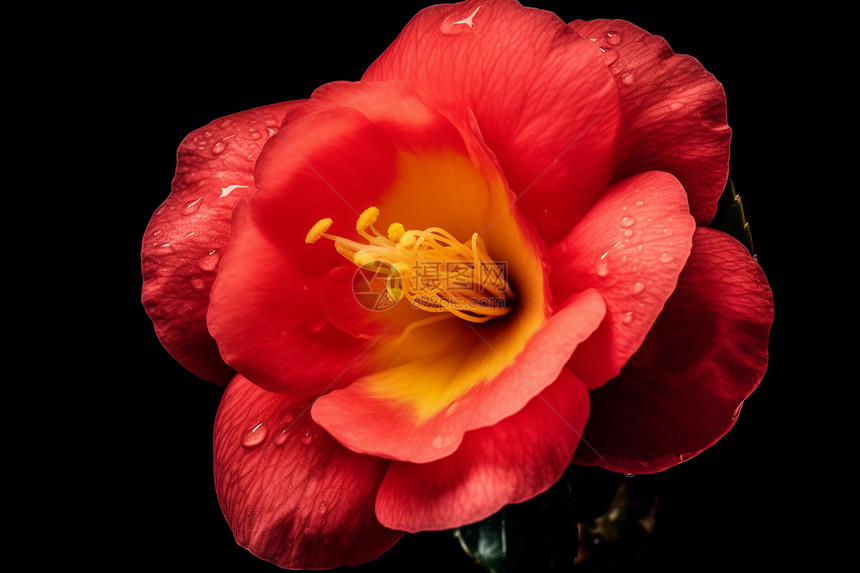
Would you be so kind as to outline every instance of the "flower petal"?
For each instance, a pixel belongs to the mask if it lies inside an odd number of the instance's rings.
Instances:
[[[326,279],[303,276],[301,267],[292,261],[259,230],[247,203],[242,203],[235,209],[233,238],[223,259],[212,290],[208,316],[209,329],[218,344],[225,361],[255,383],[271,391],[318,393],[346,377],[369,346],[369,343],[339,331],[326,322],[322,306],[315,295],[319,281]]]
[[[216,417],[214,443],[216,489],[221,507],[238,543],[259,557],[284,568],[314,569],[361,564],[375,559],[390,548],[403,534],[380,525],[374,514],[376,492],[389,464],[384,460],[356,454],[342,447],[313,422],[307,412],[309,400],[290,394],[269,393],[237,375],[227,387]]]
[[[726,122],[726,102],[723,87],[698,61],[688,55],[676,55],[664,40],[622,20],[595,20],[590,22],[574,21],[569,26],[601,48],[608,68],[615,78],[621,98],[623,116],[618,153],[613,179],[618,180],[643,171],[656,170],[670,172],[680,180],[690,197],[690,211],[700,225],[707,225],[715,214],[717,202],[724,189],[728,175],[731,131]]]
[[[564,297],[587,288],[596,288],[603,296],[607,306],[607,318],[591,338],[578,347],[570,363],[571,369],[591,388],[596,388],[620,372],[622,367],[641,344],[673,290],[690,252],[695,223],[688,211],[685,191],[673,176],[660,172],[649,172],[625,179],[613,185],[571,233],[550,250],[553,296]]]
[[[216,344],[208,333],[205,321],[211,286],[221,257],[231,234],[231,214],[237,202],[254,188],[254,165],[263,145],[276,130],[285,114],[297,102],[286,102],[250,110],[221,118],[189,134],[180,145],[177,155],[177,168],[170,195],[154,214],[145,231],[141,253],[143,279],[142,302],[164,347],[186,368],[201,377],[225,385],[234,371],[221,360]]]
[[[663,470],[699,453],[714,443],[733,426],[743,401],[758,385],[766,369],[768,336],[773,317],[772,295],[762,270],[742,245],[724,233],[708,228],[699,228],[694,237],[692,254],[679,280],[677,288],[640,349],[619,376],[592,393],[592,413],[585,431],[585,438],[601,456],[587,449],[577,450],[575,462],[599,465],[615,471],[631,473],[649,473]]]
[[[412,532],[453,528],[478,521],[491,515],[506,505],[527,500],[544,491],[557,481],[570,462],[582,434],[589,408],[587,388],[568,370],[563,368],[558,379],[536,396],[520,411],[495,425],[467,433],[457,451],[446,458],[426,464],[393,462],[380,487],[376,505],[377,517],[387,526]]]
[[[523,329],[523,340],[515,336],[498,339],[485,330],[469,325],[445,325],[444,339],[449,345],[423,359],[362,377],[346,388],[332,392],[316,401],[312,411],[315,420],[347,447],[355,451],[415,463],[425,463],[445,457],[456,451],[467,431],[492,425],[517,412],[537,394],[554,382],[574,349],[594,331],[604,317],[605,305],[597,291],[590,290],[574,296],[536,332]],[[517,330],[509,325],[502,329]]]
[[[549,242],[563,234],[585,212],[610,181],[620,112],[618,91],[598,51],[550,12],[523,7],[515,2],[485,0],[427,7],[414,17],[391,46],[367,71],[362,80],[407,80],[431,106],[457,121],[465,109],[471,110],[486,144],[495,154],[524,213]]]

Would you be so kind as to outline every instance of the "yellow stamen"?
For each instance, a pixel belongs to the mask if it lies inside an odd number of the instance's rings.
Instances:
[[[309,244],[316,242],[331,226],[334,221],[330,218],[324,218],[319,221],[311,228],[306,237],[305,242]]]
[[[445,312],[471,322],[479,323],[510,313],[515,296],[507,282],[505,267],[490,258],[480,237],[475,233],[463,244],[442,228],[433,227],[423,230],[408,230],[400,223],[391,224],[385,237],[373,227],[379,216],[379,209],[371,206],[360,215],[356,224],[356,230],[367,242],[363,243],[326,233],[332,223],[331,219],[320,220],[308,233],[306,242],[313,243],[321,236],[333,240],[336,251],[356,265],[366,268],[370,265],[391,270],[387,283],[388,294],[395,300],[404,297],[416,308],[430,312]]]

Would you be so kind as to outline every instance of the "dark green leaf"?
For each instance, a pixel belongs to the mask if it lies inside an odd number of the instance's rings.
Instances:
[[[726,187],[718,202],[717,212],[710,226],[727,233],[742,243],[749,251],[752,256],[756,256],[754,250],[749,224],[746,220],[741,199],[737,193],[730,178]]]

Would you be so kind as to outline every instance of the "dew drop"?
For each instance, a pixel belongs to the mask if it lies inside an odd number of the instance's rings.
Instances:
[[[632,284],[631,290],[633,294],[639,294],[644,291],[645,287],[644,283],[636,281],[633,285]]]
[[[190,279],[190,283],[192,287],[196,290],[203,290],[206,286],[204,281],[203,280],[198,278]]]
[[[274,437],[273,443],[278,446],[283,445],[287,440],[287,429],[285,428]]]
[[[607,276],[608,272],[608,264],[604,261],[600,261],[596,266],[595,271],[598,276],[603,277]]]
[[[459,403],[455,402],[454,401],[447,409],[444,415],[447,418],[453,415],[459,407]]]
[[[302,441],[302,443],[306,445],[310,445],[313,441],[315,437],[310,431],[309,431],[305,433],[305,434],[301,441]]]
[[[632,226],[635,222],[635,218],[628,216],[626,216],[621,219],[620,224],[623,227],[628,227]]]
[[[267,127],[267,131],[270,137],[276,134],[278,130],[272,127]]]
[[[627,478],[631,478],[636,477],[636,474],[632,473],[624,473],[624,476]]]
[[[636,202],[636,206],[640,207],[644,205],[644,201],[640,200]]]
[[[618,55],[617,51],[611,48],[603,49],[604,54],[603,54],[605,62],[610,65],[614,63],[618,60]]]
[[[226,144],[222,141],[215,143],[212,147],[211,151],[215,154],[219,154],[223,152],[226,148]]]
[[[611,30],[606,33],[606,42],[612,45],[618,45],[621,40],[621,34],[615,30]]]
[[[626,229],[623,234],[624,234],[625,237],[629,237],[633,235],[633,231],[630,229]]]
[[[182,210],[181,214],[185,216],[189,216],[197,212],[202,204],[204,198],[200,197],[195,200],[187,204]]]
[[[634,81],[634,80],[633,76],[629,73],[625,73],[622,77],[622,82],[626,85],[631,85]]]
[[[206,272],[211,272],[215,270],[217,266],[220,259],[220,255],[216,250],[212,250],[205,256],[198,260],[197,264],[200,269]]]
[[[265,422],[261,422],[249,430],[246,431],[241,440],[242,445],[249,448],[260,445],[265,439],[268,432],[268,428]]]
[[[252,139],[257,140],[261,139],[262,135],[258,132],[256,131],[252,131],[251,136]]]
[[[662,263],[668,263],[672,261],[674,257],[670,254],[664,252],[659,256],[658,261]]]
[[[629,312],[626,312],[622,315],[621,320],[623,324],[629,324],[632,322],[633,318],[633,312],[631,311],[627,311]]]

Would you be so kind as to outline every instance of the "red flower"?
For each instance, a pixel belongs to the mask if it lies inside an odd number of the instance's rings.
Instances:
[[[393,545],[404,532],[452,528],[487,517],[505,505],[530,499],[554,484],[570,461],[634,473],[662,471],[709,447],[733,425],[742,403],[764,375],[773,305],[767,281],[743,245],[708,227],[727,178],[730,135],[721,85],[694,59],[674,54],[663,41],[624,21],[561,22],[553,14],[501,0],[430,7],[419,13],[359,82],[323,85],[307,100],[277,104],[224,117],[187,136],[180,147],[172,193],[153,217],[143,242],[143,302],[165,347],[191,372],[227,387],[215,422],[215,476],[219,501],[239,543],[262,558],[287,568],[322,568],[371,561]],[[383,307],[360,304],[355,281],[382,272],[384,280],[366,284]]]

